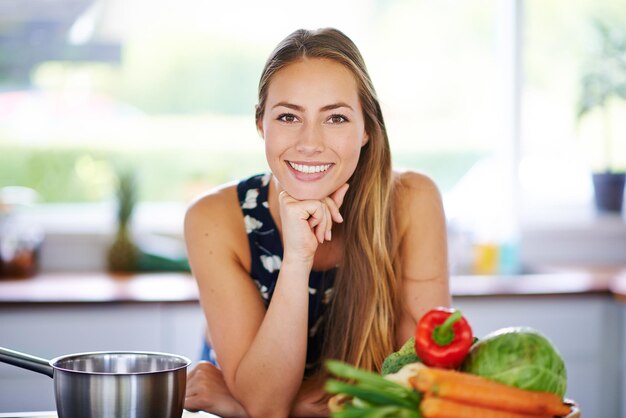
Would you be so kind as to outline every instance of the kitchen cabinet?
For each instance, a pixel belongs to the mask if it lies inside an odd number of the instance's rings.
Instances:
[[[26,281],[0,282],[0,346],[47,358],[76,352],[122,350],[161,351],[185,355],[195,362],[199,357],[204,326],[204,319],[198,303],[195,282],[187,275],[139,275],[135,277],[117,278],[100,275],[45,276]],[[510,326],[531,326],[550,338],[564,357],[569,375],[567,396],[579,403],[584,416],[608,418],[626,417],[626,377],[624,359],[626,355],[626,272],[619,275],[576,273],[499,277],[455,276],[450,279],[454,306],[462,310],[479,338],[499,328]],[[52,378],[0,363],[0,412],[54,410]]]
[[[583,412],[592,416],[618,417],[620,388],[624,386],[620,351],[625,333],[617,332],[623,325],[626,309],[607,295],[578,296],[541,297],[515,296],[456,297],[453,302],[471,322],[476,336],[481,337],[501,327],[522,325],[535,327],[553,341],[564,357],[568,370],[568,396],[578,402]],[[85,304],[0,307],[0,345],[46,358],[77,352],[91,351],[130,350],[162,351],[184,355],[196,362],[199,357],[204,320],[198,304],[187,303],[94,304]],[[27,410],[54,410],[53,386],[50,377],[0,363],[0,412]]]
[[[50,359],[61,355],[80,352],[126,350],[169,352],[187,356],[194,362],[199,359],[204,325],[204,318],[198,303],[145,303],[99,303],[0,305],[0,345],[40,357]],[[50,410],[55,409],[52,379],[47,376],[12,366],[0,363],[0,412]]]
[[[618,386],[620,392],[619,392],[618,396],[621,401],[621,412],[620,417],[625,418],[626,416],[626,303],[622,302],[621,307],[621,339],[622,337],[621,346],[621,351],[619,355],[619,364],[615,366],[619,371],[621,375],[620,382]]]
[[[622,333],[625,309],[623,305],[608,295],[561,295],[544,296],[460,297],[454,299],[454,305],[461,309],[472,325],[475,335],[480,338],[488,333],[507,326],[529,326],[538,330],[552,341],[564,358],[568,374],[568,387],[566,396],[576,401],[580,406],[583,416],[600,417],[626,417],[626,411],[620,412],[625,384],[622,374],[623,366],[623,348]]]

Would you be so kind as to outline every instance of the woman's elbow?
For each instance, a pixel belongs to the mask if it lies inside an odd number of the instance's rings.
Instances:
[[[249,418],[285,418],[289,416],[290,409],[288,404],[284,406],[274,402],[271,398],[262,402],[252,402],[248,405],[244,404],[244,408],[248,414]]]
[[[289,416],[290,410],[290,402],[280,393],[273,393],[269,394],[263,391],[253,391],[253,392],[239,397],[239,401],[245,410],[249,418],[285,418]]]

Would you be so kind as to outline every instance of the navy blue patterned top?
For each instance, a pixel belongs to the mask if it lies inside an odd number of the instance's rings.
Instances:
[[[269,210],[268,199],[268,192],[271,173],[261,175],[257,175],[239,182],[237,189],[238,196],[251,252],[251,267],[250,276],[258,288],[261,297],[267,307],[271,301],[278,277],[283,257],[283,249],[280,235]],[[329,302],[336,269],[324,271],[312,271],[309,278],[308,340],[305,375],[309,375],[319,368],[322,342],[324,331],[324,313]],[[218,364],[214,351],[205,344],[202,359]]]

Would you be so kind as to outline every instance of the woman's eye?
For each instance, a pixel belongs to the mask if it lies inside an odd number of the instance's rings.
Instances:
[[[287,123],[292,123],[297,122],[297,118],[294,114],[288,113],[284,113],[286,114],[281,114],[278,118],[278,120]]]
[[[334,114],[332,115],[331,115],[329,119],[328,119],[330,123],[334,124],[338,124],[348,122],[348,120],[345,116],[338,114]]]

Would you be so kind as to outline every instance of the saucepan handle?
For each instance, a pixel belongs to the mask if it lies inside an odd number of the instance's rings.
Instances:
[[[27,354],[19,352],[2,347],[0,347],[0,362],[9,364],[43,374],[53,377],[54,373],[54,369],[49,363],[49,361],[44,359]]]

